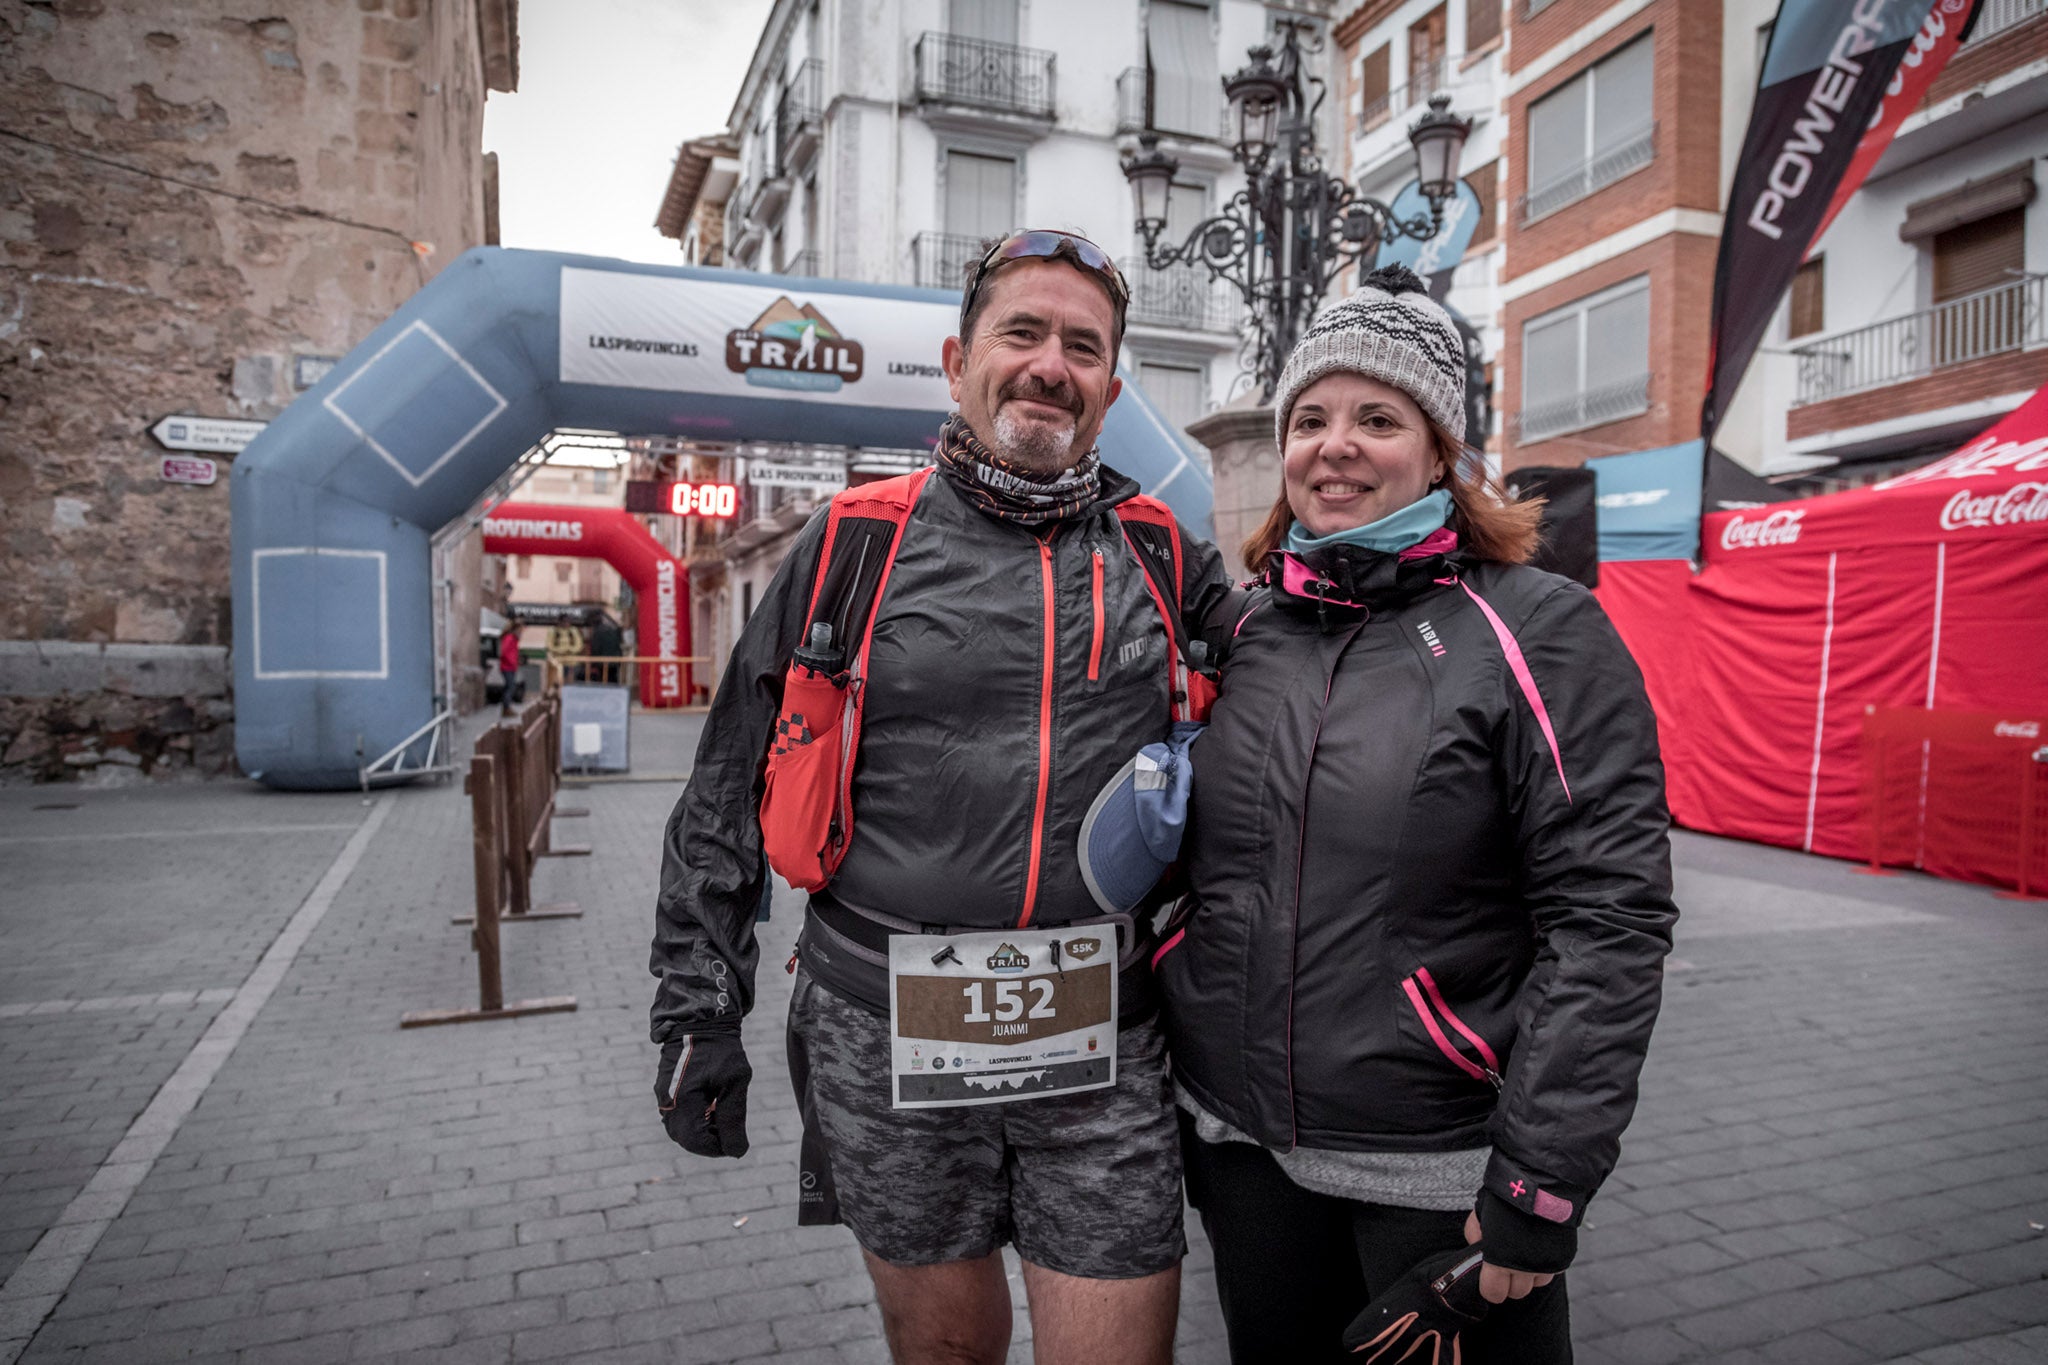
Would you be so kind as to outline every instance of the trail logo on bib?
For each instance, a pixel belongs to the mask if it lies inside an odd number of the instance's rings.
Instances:
[[[780,295],[749,326],[726,333],[726,368],[742,375],[750,385],[817,392],[837,392],[846,384],[857,383],[864,375],[864,349],[861,342],[844,337],[813,304],[797,305],[786,295]]]
[[[1011,944],[1006,942],[987,958],[988,970],[999,973],[1020,973],[1030,968],[1030,957]]]

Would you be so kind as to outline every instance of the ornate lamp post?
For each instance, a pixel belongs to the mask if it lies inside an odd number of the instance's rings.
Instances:
[[[1269,401],[1280,369],[1340,270],[1394,237],[1429,238],[1442,228],[1442,205],[1456,194],[1459,160],[1472,124],[1448,113],[1449,95],[1433,95],[1428,113],[1410,130],[1420,185],[1431,211],[1403,220],[1386,204],[1363,195],[1323,169],[1313,125],[1326,94],[1325,82],[1306,71],[1295,25],[1288,25],[1277,61],[1270,46],[1250,49],[1251,64],[1222,82],[1230,103],[1234,158],[1244,168],[1247,184],[1216,215],[1194,226],[1181,244],[1158,241],[1166,226],[1169,191],[1179,163],[1158,148],[1156,133],[1142,134],[1139,151],[1123,158],[1148,267],[1160,271],[1177,264],[1205,266],[1213,278],[1227,279],[1244,299],[1256,330],[1255,376]]]

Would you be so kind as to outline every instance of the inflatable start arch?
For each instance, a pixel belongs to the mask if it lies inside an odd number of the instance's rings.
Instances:
[[[928,449],[951,404],[938,362],[942,340],[956,329],[957,293],[630,263],[549,253],[477,248],[457,259],[267,428],[233,463],[232,543],[237,757],[245,771],[276,788],[341,789],[358,782],[358,756],[384,754],[435,717],[429,544],[436,531],[467,512],[517,458],[557,427],[706,439]],[[1210,479],[1128,375],[1101,435],[1104,458],[1168,503],[1194,533],[1209,533]]]

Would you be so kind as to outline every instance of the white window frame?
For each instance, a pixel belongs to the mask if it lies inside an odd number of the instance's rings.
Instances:
[[[1530,130],[1523,137],[1523,155],[1533,171],[1535,157],[1530,143],[1534,129],[1534,109],[1580,84],[1587,88],[1577,163],[1545,185],[1529,184],[1521,200],[1520,219],[1526,225],[1555,214],[1655,162],[1656,118],[1655,29],[1643,32],[1531,103],[1526,120]],[[1601,118],[1599,106],[1599,72],[1625,55],[1649,44],[1649,107],[1639,131],[1628,140],[1596,155],[1596,130]],[[1556,192],[1571,188],[1574,177],[1578,180],[1576,191],[1563,196]]]
[[[1644,273],[1526,320],[1521,329],[1521,395],[1517,418],[1517,443],[1526,445],[1640,415],[1649,411],[1650,345],[1646,334],[1642,373],[1592,390],[1586,387],[1589,344],[1588,315],[1597,308],[1638,291],[1645,296],[1646,322],[1650,303],[1650,277]],[[1577,319],[1577,369],[1579,388],[1573,393],[1548,396],[1537,405],[1540,409],[1562,408],[1567,402],[1577,405],[1576,415],[1536,427],[1526,420],[1532,408],[1529,386],[1529,335],[1568,318]],[[1589,407],[1587,400],[1598,395],[1605,401],[1597,408]]]

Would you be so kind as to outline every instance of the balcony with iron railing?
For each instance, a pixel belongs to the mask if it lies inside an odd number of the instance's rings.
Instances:
[[[1608,149],[1546,178],[1517,199],[1517,218],[1524,226],[1538,221],[1653,163],[1658,125],[1653,120],[1641,126]]]
[[[1649,374],[1643,374],[1534,405],[1525,405],[1511,423],[1517,444],[1528,444],[1642,414],[1649,410]]]
[[[985,248],[982,238],[969,235],[924,232],[916,235],[912,242],[915,283],[921,287],[963,290],[968,269],[979,259]]]
[[[1447,53],[1415,68],[1408,83],[1362,103],[1359,127],[1362,132],[1374,129],[1412,108],[1425,104],[1431,96],[1448,88],[1450,67]]]
[[[1860,392],[1921,378],[1942,370],[2048,342],[2048,275],[2034,274],[1908,314],[1790,347],[1798,365],[1793,409]]]
[[[1179,118],[1169,109],[1162,114],[1152,73],[1146,67],[1129,67],[1120,74],[1117,81],[1118,115],[1118,134],[1150,132],[1205,141],[1228,140],[1230,133],[1230,110],[1227,100],[1215,100],[1213,120],[1206,113],[1211,106],[1205,101]],[[1206,126],[1177,127],[1178,122]]]
[[[1245,312],[1237,292],[1221,280],[1212,279],[1205,268],[1180,264],[1156,270],[1137,258],[1124,258],[1117,263],[1132,293],[1126,319],[1130,325],[1233,335]]]
[[[920,105],[948,105],[988,111],[1019,118],[1049,122],[1054,116],[1054,57],[1053,53],[942,32],[925,32],[915,48],[916,96]]]
[[[802,63],[792,76],[778,103],[775,128],[776,161],[779,168],[792,175],[801,175],[815,156],[822,134],[822,86],[823,62],[814,58]]]

